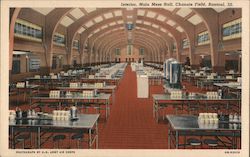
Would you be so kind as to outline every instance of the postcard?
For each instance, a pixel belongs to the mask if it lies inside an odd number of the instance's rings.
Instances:
[[[153,1],[137,0],[133,1],[121,0],[117,1],[55,0],[46,1],[42,0],[2,0],[1,5],[1,59],[0,63],[1,71],[0,98],[1,102],[0,119],[0,157],[23,156],[95,156],[99,157],[118,156],[169,156],[236,157],[244,157],[249,156],[249,32],[249,0],[228,1],[212,0],[207,1],[189,0],[157,0]]]

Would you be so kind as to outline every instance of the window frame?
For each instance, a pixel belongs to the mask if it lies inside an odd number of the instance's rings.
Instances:
[[[229,40],[234,39],[241,38],[242,34],[242,22],[241,18],[240,18],[233,20],[229,22],[223,24],[222,27],[222,38],[225,42],[225,40]],[[226,33],[224,32],[227,31]]]
[[[14,37],[16,37],[24,39],[33,41],[42,42],[43,34],[42,27],[34,24],[30,22],[29,22],[21,19],[17,19],[15,23],[14,30]],[[40,36],[36,36],[36,32],[40,32],[41,35]]]

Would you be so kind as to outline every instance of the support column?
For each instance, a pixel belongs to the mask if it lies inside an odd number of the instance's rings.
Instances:
[[[67,51],[66,58],[66,64],[63,65],[63,69],[66,70],[70,69],[70,68],[72,64],[71,61],[72,63],[72,54],[68,52]]]
[[[190,44],[189,49],[189,54],[190,64],[191,68],[195,68],[195,69],[199,68],[199,59],[195,54],[195,44],[196,42],[195,38],[195,34],[190,34],[188,37],[188,39]]]
[[[40,70],[40,75],[42,75],[49,74],[50,70],[50,67],[47,66],[47,59],[45,53],[41,53],[43,54],[39,54],[39,58],[41,59],[40,69],[39,72]]]
[[[242,55],[240,53],[238,63],[238,72],[241,73],[242,73]]]
[[[178,62],[181,62],[181,52],[182,54],[181,50],[182,52],[181,48],[181,44],[177,44],[176,49],[176,58]]]
[[[58,8],[56,9],[55,9],[48,14],[46,15],[45,19],[44,36],[44,44],[46,60],[46,67],[49,67],[50,71],[52,67],[53,49],[53,36],[57,27],[59,23],[61,18],[69,12],[72,8]]]
[[[11,19],[10,24],[9,39],[9,65],[10,75],[11,73],[12,68],[13,56],[14,40],[14,32],[15,22],[19,13],[21,9],[22,8],[16,8],[14,9],[10,9],[10,15]]]
[[[190,60],[190,65],[192,69],[199,69],[200,67],[200,55],[195,55],[197,54],[192,53],[192,63]]]
[[[215,10],[211,9],[209,9],[195,8],[194,11],[199,14],[204,18],[204,23],[208,29],[210,40],[211,59],[212,69],[213,72],[223,72],[225,69],[225,58],[223,62],[223,56],[219,50],[219,43],[220,35],[219,28],[220,26],[218,20],[219,20],[219,16],[217,12]],[[209,16],[202,16],[204,15],[211,15]],[[220,60],[221,58],[222,60]]]
[[[168,56],[169,58],[173,58],[173,52],[172,47],[169,51]]]
[[[214,58],[213,56],[214,61],[218,61],[213,63],[217,63],[213,65],[212,66],[212,71],[214,72],[221,73],[225,72],[225,54],[224,52],[220,52],[216,51],[215,53],[214,51]]]

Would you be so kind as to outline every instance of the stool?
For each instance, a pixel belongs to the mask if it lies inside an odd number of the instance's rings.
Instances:
[[[215,105],[217,106],[212,107],[213,111],[216,112],[220,110],[220,106],[219,105]]]
[[[94,102],[90,105],[96,110],[97,113],[97,110],[99,114],[100,112],[101,106],[100,108],[101,103],[99,102]]]
[[[188,109],[190,115],[191,114],[192,114],[193,111],[193,114],[198,114],[199,109],[199,105],[197,104],[191,104]]]
[[[81,104],[83,109],[84,109],[86,113],[88,113],[88,109],[91,108],[91,102],[84,102]]]
[[[230,104],[224,109],[226,109],[226,113],[228,113],[229,114],[231,110],[232,112],[233,108],[232,104]]]
[[[76,105],[79,110],[78,109],[79,113],[82,113],[83,103],[82,102],[78,102],[74,105]]]
[[[54,110],[58,108],[58,103],[51,102],[47,105],[49,109],[50,107],[53,111]]]
[[[71,136],[71,140],[76,140],[77,142],[77,147],[79,150],[80,146],[80,145],[83,140],[84,136],[82,133],[77,133]]]
[[[74,104],[67,102],[63,102],[63,101],[59,103],[58,103],[57,107],[58,105],[58,109],[64,109],[65,107],[69,107],[74,105]]]
[[[57,148],[59,148],[59,145],[60,141],[64,140],[66,137],[65,135],[57,135],[53,137],[54,147],[55,149],[55,142],[57,142]]]
[[[36,106],[31,108],[33,109],[37,112],[38,112],[37,109],[39,109],[39,113],[40,112],[44,111],[41,109],[45,106],[41,104],[39,104]]]
[[[210,147],[214,148],[218,146],[218,141],[213,139],[206,139],[202,142],[204,142],[204,144],[208,145]]]
[[[212,104],[208,106],[208,110],[209,110],[213,112],[218,112],[220,109],[220,104]]]
[[[25,146],[25,140],[29,139],[30,137],[30,135],[28,134],[22,134],[20,135],[19,135],[16,137],[16,141],[21,142],[22,142],[22,147],[24,150]]]
[[[187,139],[188,146],[189,145],[194,147],[195,146],[199,146],[203,143],[198,139],[194,138],[191,138]]]
[[[181,109],[183,108],[178,105],[174,105],[173,107],[175,110],[175,114],[178,114],[178,110],[183,110]]]
[[[167,108],[168,106],[168,104],[166,103],[158,103],[158,110]],[[164,112],[163,121],[165,118],[165,110],[163,110]]]

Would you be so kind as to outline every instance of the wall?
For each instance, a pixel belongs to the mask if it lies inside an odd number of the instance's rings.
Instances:
[[[38,55],[41,59],[41,66],[45,67],[47,66],[45,58],[45,50],[43,45],[41,42],[37,42],[20,39],[15,37],[14,40],[14,50],[18,50],[29,51]],[[22,9],[18,17],[19,18],[40,26],[44,28],[45,24],[45,16],[41,14],[30,9]],[[223,11],[218,15],[219,17],[218,24],[219,22],[219,38],[222,39],[221,33],[223,24],[236,19],[240,18],[242,13],[241,9],[234,9],[234,13],[232,9],[227,10]],[[223,41],[222,40],[224,49],[219,52],[218,55],[223,62],[229,58],[223,54],[227,51],[241,50],[241,39],[235,39],[231,40]],[[200,54],[205,54],[210,55],[210,45],[197,46],[197,42],[196,41],[195,52],[194,50],[196,61],[194,62],[198,63],[199,61]],[[127,51],[126,47],[121,49],[121,61],[126,61],[126,58],[134,58],[135,61],[142,57],[139,56],[139,51],[138,47],[134,47],[134,54],[130,56],[126,55]],[[64,64],[67,63],[67,55],[66,48],[64,47],[53,45],[53,52],[55,56],[62,55]],[[201,32],[208,30],[203,22],[195,26],[195,37]],[[67,30],[63,25],[58,25],[56,32],[67,35]],[[189,52],[189,49],[181,49],[181,61],[184,61]],[[77,59],[77,63],[80,64],[81,62],[80,56],[77,51],[73,50],[73,57],[75,56]],[[88,63],[89,61],[88,54],[84,52],[83,57],[83,64]],[[21,61],[21,72],[27,72],[24,69],[26,65],[25,61]],[[182,33],[181,38],[182,39],[186,38],[185,33]],[[152,52],[145,53],[144,59]],[[79,34],[75,38],[80,39]],[[175,52],[172,57],[176,58]]]
[[[210,50],[210,44],[205,45],[197,46],[194,53],[197,54],[203,54],[210,55],[211,51]]]
[[[59,45],[53,44],[53,53],[54,55],[52,56],[61,55],[66,55],[67,51],[66,53],[66,43],[68,41],[65,41],[65,42],[65,46],[61,46]],[[63,26],[60,24],[59,24],[55,32],[58,33],[59,33],[65,36],[65,40],[68,38],[67,37],[67,29]]]
[[[88,64],[89,63],[88,54],[87,52],[84,52],[83,55],[82,59],[83,57],[83,64]]]
[[[77,62],[77,64],[81,64],[81,61],[79,60],[81,60],[79,52],[77,51],[78,50],[73,48],[72,59],[72,63],[75,59]]]
[[[27,40],[25,40],[21,38],[15,37],[14,40],[14,50],[28,51],[36,53],[43,53],[45,52],[44,48],[42,44],[42,42],[38,42]],[[21,9],[23,10],[19,13],[18,18],[32,23],[38,25],[42,27],[44,27],[45,23],[45,17],[41,14],[30,9],[26,8],[27,9]],[[32,15],[31,13],[32,11]]]
[[[218,36],[222,43],[224,49],[218,50],[216,57],[218,57],[221,65],[225,65],[225,61],[229,59],[227,58],[229,57],[225,56],[225,52],[233,51],[237,50],[241,50],[241,38],[224,41],[222,39],[222,28],[223,24],[228,22],[232,21],[241,17],[241,9],[229,9],[222,11],[218,16],[219,32]],[[195,59],[196,57],[195,61],[196,63],[200,62],[199,59],[200,54],[210,55],[211,51],[210,50],[210,44],[206,45],[198,46],[196,41],[195,46],[196,44],[195,51]],[[195,38],[201,32],[206,31],[207,29],[204,23],[201,23],[195,26]],[[232,10],[234,10],[234,14],[233,12]]]
[[[18,16],[18,18],[25,20],[34,24],[38,25],[42,27],[44,27],[45,23],[45,16],[37,12],[32,10],[33,9],[25,8],[21,10]]]
[[[219,14],[219,20],[218,22],[220,26],[220,32],[222,32],[222,28],[223,24],[224,24],[228,22],[232,21],[236,19],[241,18],[242,14],[242,13],[241,9],[240,9],[229,9],[225,10]],[[220,40],[222,37],[222,33],[219,34]],[[234,14],[233,15],[233,10],[234,10]]]
[[[234,9],[234,13],[233,15],[232,12],[233,9],[229,9],[222,11],[219,15],[219,21],[218,19],[219,27],[219,38],[222,39],[222,28],[223,24],[227,23],[228,22],[232,21],[236,19],[241,18],[241,13],[242,13],[241,9]],[[223,41],[222,40],[224,48],[223,51],[229,51],[241,49],[241,39],[235,39],[231,40]],[[206,54],[206,52],[210,52],[210,45],[208,45],[198,46],[196,41],[195,46],[196,44],[196,48],[195,52],[198,53],[202,52],[203,50]],[[202,32],[207,30],[207,29],[204,23],[201,23],[195,26],[195,36],[197,37],[198,34]]]
[[[128,62],[130,57],[132,62],[132,58],[134,58],[134,61],[139,61],[139,58],[144,58],[144,56],[140,56],[139,53],[139,48],[134,46],[133,47],[133,51],[131,55],[127,55],[127,47],[125,47],[121,48],[121,55],[119,56],[115,56],[115,58],[120,58],[121,62],[126,62],[126,57],[128,60]],[[145,50],[144,53],[146,53]]]

